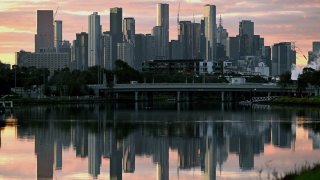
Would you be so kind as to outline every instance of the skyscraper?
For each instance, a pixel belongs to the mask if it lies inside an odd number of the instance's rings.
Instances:
[[[152,36],[154,36],[155,48],[155,58],[158,59],[166,59],[165,52],[165,48],[163,47],[165,47],[164,43],[165,43],[163,40],[164,28],[160,26],[155,26],[152,31]]]
[[[319,56],[320,54],[320,42],[313,42],[313,51],[312,49],[313,53],[314,53]]]
[[[226,52],[227,58],[228,56],[230,60],[239,60],[239,36],[235,37],[229,37],[227,40],[227,45]]]
[[[272,48],[272,76],[278,76],[284,73],[290,71],[291,73],[292,64],[293,66],[296,62],[296,52],[292,47],[292,43],[288,42],[280,42],[282,43],[274,44],[274,46]]]
[[[125,43],[118,43],[117,46],[118,50],[117,48],[117,59],[121,60],[125,62],[131,67],[136,69],[134,62],[134,47],[132,43],[128,43],[124,42]]]
[[[87,70],[88,66],[88,34],[84,32],[76,34],[76,38],[75,45],[74,50],[75,48],[75,53],[76,69],[81,70]]]
[[[113,61],[117,60],[117,44],[122,42],[123,41],[122,28],[122,8],[115,7],[110,9],[110,33],[112,37],[112,57]]]
[[[102,36],[102,46],[103,50],[102,54],[103,60],[102,65],[105,69],[109,70],[113,70],[113,69],[115,65],[115,61],[113,61],[112,56],[112,37],[109,32],[104,32]]]
[[[179,33],[178,38],[181,46],[182,55],[182,59],[192,59],[192,37],[192,30],[191,21],[180,21],[179,24]]]
[[[206,48],[205,46],[206,51],[205,60],[210,61],[215,61],[216,59],[216,41],[217,43],[216,36],[216,6],[207,4],[208,5],[205,5],[203,13],[204,19],[204,30],[205,40]]]
[[[88,67],[96,66],[102,64],[100,63],[101,59],[100,60],[101,56],[100,42],[101,34],[100,15],[96,12],[95,12],[89,16],[89,21],[88,26],[89,24],[88,31]]]
[[[56,52],[60,52],[60,50],[62,43],[62,21],[58,20],[57,19],[54,23],[54,47],[56,50]]]
[[[35,52],[42,52],[53,51],[54,45],[54,36],[53,17],[53,11],[51,10],[38,10],[37,13],[37,33],[35,36]]]
[[[240,56],[249,56],[254,55],[254,51],[253,47],[254,41],[254,24],[252,21],[248,20],[243,20],[239,23],[239,27],[240,45]]]
[[[122,29],[123,27],[122,33],[123,31],[123,40],[124,42],[128,42],[134,44],[135,44],[135,19],[131,17],[127,17],[129,18],[124,18],[123,21],[123,25]]]
[[[160,3],[158,4],[157,5],[157,27],[161,27],[161,35],[160,33],[159,36],[159,40],[161,41],[156,41],[157,45],[160,49],[156,52],[156,56],[166,58],[168,58],[169,54],[169,4],[166,4]],[[158,31],[159,33],[160,31],[160,30]]]
[[[222,24],[222,18],[220,17],[219,21],[219,25],[217,29],[217,43],[222,45],[224,46],[224,50],[226,50],[226,49],[228,34],[227,30],[225,29],[224,28]]]

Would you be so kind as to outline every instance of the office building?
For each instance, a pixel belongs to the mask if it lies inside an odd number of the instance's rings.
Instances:
[[[74,50],[75,51],[75,55],[76,69],[81,70],[83,71],[88,69],[88,34],[84,32],[76,34],[76,38]]]
[[[148,60],[155,59],[156,49],[155,37],[150,34],[146,34],[145,39],[146,37],[145,41],[146,45],[146,55],[145,60]]]
[[[179,40],[171,40],[169,44],[169,58],[172,59],[179,60],[177,59],[182,59],[183,55],[182,56],[181,44]]]
[[[281,43],[275,44],[273,45],[272,50],[272,76],[279,76],[287,72],[291,72],[292,67],[296,62],[296,52],[293,47],[291,42],[281,42]]]
[[[137,70],[141,71],[142,69],[142,64],[146,59],[147,52],[146,49],[147,49],[146,44],[146,36],[143,34],[136,34],[135,37],[135,53],[134,51],[135,57],[135,63],[137,67]]]
[[[16,61],[18,66],[25,67],[48,68],[47,69],[51,72],[49,73],[53,74],[55,70],[59,70],[70,67],[69,66],[70,60],[70,54],[68,53],[58,53],[54,52],[40,53],[33,53],[21,51],[16,53]]]
[[[54,36],[53,17],[53,11],[51,10],[38,10],[37,13],[37,33],[35,36],[35,52],[39,53],[40,52],[49,52],[54,50]]]
[[[123,42],[128,42],[134,44],[135,44],[135,19],[130,17],[128,18],[124,18],[123,21],[123,25],[122,29],[123,27],[122,33],[123,31]]]
[[[113,70],[115,67],[115,62],[112,58],[112,37],[109,32],[106,32],[102,34],[102,49],[103,47],[102,54],[102,67],[108,70]]]
[[[162,29],[157,31],[162,33],[160,34],[158,34],[158,38],[155,38],[158,39],[160,39],[154,43],[158,44],[156,46],[160,48],[159,51],[156,51],[156,56],[161,57],[168,58],[169,54],[169,4],[165,4],[161,3],[157,4],[157,28],[155,29],[160,29],[158,28]]]
[[[62,45],[62,21],[58,20],[57,19],[54,23],[54,47],[56,51],[56,52],[60,52],[60,49]]]
[[[89,24],[88,31],[88,67],[97,66],[101,64],[101,54],[100,43],[101,37],[101,33],[100,14],[99,16],[97,12],[95,12],[89,16],[89,21],[88,26]]]
[[[227,41],[227,39],[229,35],[226,29],[225,30],[222,23],[222,19],[220,15],[219,24],[219,25],[217,29],[217,44],[220,44],[224,46],[224,50],[226,51]]]
[[[117,51],[118,52],[117,59],[121,60],[125,62],[131,67],[136,69],[134,61],[134,47],[132,43],[128,43],[124,42],[125,43],[118,43],[117,48],[118,48]]]
[[[248,20],[242,20],[239,24],[239,38],[240,44],[240,56],[250,56],[254,55],[254,51],[253,47],[254,41],[254,24],[252,21]]]
[[[216,7],[217,6],[208,4],[204,6],[203,15],[204,21],[204,25],[205,45],[205,52],[206,50],[205,56],[205,60],[210,61],[215,61],[216,59],[216,41],[217,43],[216,37],[217,39],[216,32]]]
[[[152,35],[154,37],[155,47],[155,58],[158,59],[166,59],[165,44],[164,46],[165,41],[163,41],[164,28],[160,26],[156,26],[153,28]]]
[[[123,39],[122,30],[122,8],[115,7],[110,9],[110,33],[112,37],[112,57],[113,61],[116,61],[117,59],[117,45],[118,43],[122,43]]]
[[[240,52],[239,41],[239,36],[235,37],[229,37],[227,40],[227,46],[226,50],[227,58],[228,56],[230,60],[238,60],[240,55],[239,50]]]

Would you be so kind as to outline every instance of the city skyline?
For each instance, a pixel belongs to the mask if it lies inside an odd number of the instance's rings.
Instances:
[[[169,3],[170,7],[170,39],[177,39],[177,23],[178,5],[181,1],[180,16],[180,20],[194,20],[198,23],[202,17],[203,6],[208,3],[216,5],[217,9],[217,19],[221,13],[223,20],[223,25],[228,31],[231,37],[238,34],[239,20],[247,19],[252,20],[255,24],[255,31],[264,37],[267,45],[272,45],[279,42],[296,42],[296,44],[302,51],[305,56],[312,47],[312,41],[320,40],[319,33],[320,25],[312,22],[318,22],[320,18],[316,13],[320,7],[320,3],[314,0],[310,0],[302,2],[298,1],[281,1],[272,1],[267,4],[263,1],[259,0],[243,1],[239,2],[233,1],[226,3],[220,0],[214,2],[197,0],[177,1],[152,1],[138,0],[134,2],[126,0],[119,2],[105,2],[99,1],[93,2],[69,0],[65,1],[53,0],[42,1],[34,0],[24,0],[19,2],[13,1],[9,1],[1,2],[0,12],[4,15],[0,17],[2,24],[0,27],[0,58],[3,62],[13,64],[15,63],[15,57],[14,53],[22,49],[29,51],[34,51],[34,34],[36,34],[36,10],[41,9],[50,9],[55,10],[59,7],[55,20],[62,20],[64,25],[63,38],[70,41],[76,39],[75,34],[83,31],[88,32],[88,26],[87,17],[93,12],[97,11],[101,16],[102,31],[106,31],[110,29],[109,22],[109,9],[112,7],[123,7],[123,17],[133,17],[136,21],[136,33],[151,33],[152,27],[156,26],[156,7],[157,3]],[[306,62],[301,55],[301,52],[297,51],[297,64],[305,64]],[[31,20],[25,21],[25,17]],[[144,7],[142,12],[140,7]],[[265,11],[270,9],[270,13]]]

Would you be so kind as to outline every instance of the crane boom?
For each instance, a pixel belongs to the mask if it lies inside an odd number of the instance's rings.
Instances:
[[[55,20],[55,18],[59,9],[59,6],[58,6],[53,17],[54,22]]]

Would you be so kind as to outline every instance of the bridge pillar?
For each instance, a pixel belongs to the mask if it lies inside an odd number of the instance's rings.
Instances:
[[[177,91],[177,96],[176,101],[179,102],[181,101],[181,97],[179,96],[181,96],[181,92],[179,91]]]
[[[135,91],[135,102],[139,101],[139,92],[137,91]]]
[[[223,90],[221,93],[221,101],[224,102],[225,100],[225,92]]]

